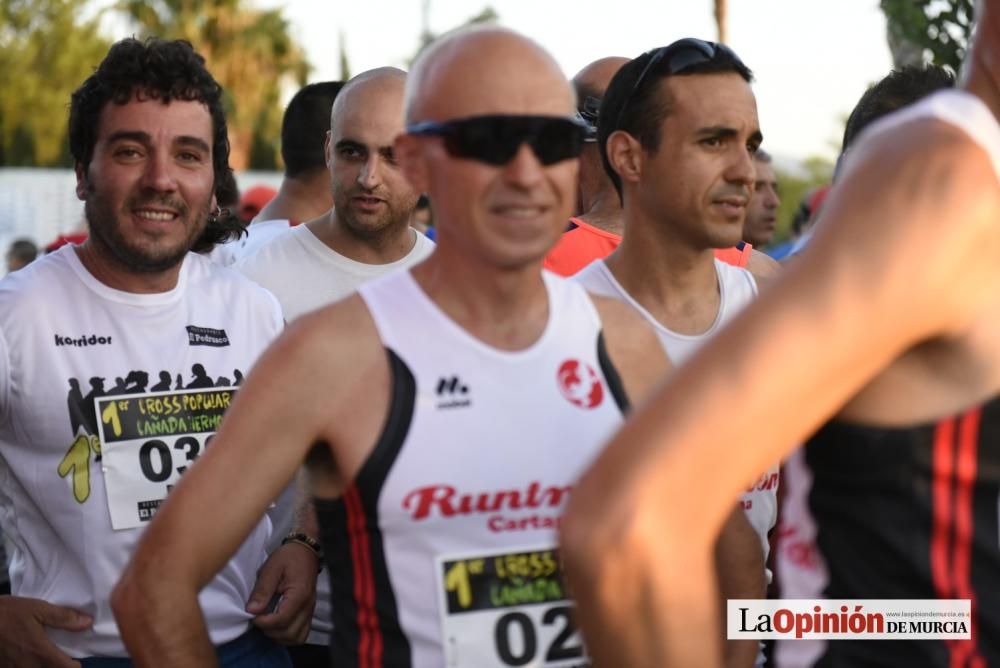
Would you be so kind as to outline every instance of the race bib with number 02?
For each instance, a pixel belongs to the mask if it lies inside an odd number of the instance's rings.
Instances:
[[[455,557],[438,557],[438,569],[444,649],[448,666],[461,668],[554,667],[584,667],[590,664],[572,618],[572,606],[565,591],[558,548],[527,548],[495,554]]]
[[[235,393],[236,387],[100,397],[95,401],[98,419],[102,466],[112,526],[116,530],[136,528],[150,521],[170,490],[201,453],[216,430]]]

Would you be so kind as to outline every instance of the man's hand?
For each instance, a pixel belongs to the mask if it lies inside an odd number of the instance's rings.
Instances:
[[[7,596],[1,596],[0,601],[0,665],[22,668],[80,668],[80,663],[63,654],[48,638],[43,627],[49,627],[72,631],[82,631],[91,627],[93,620],[87,615],[70,608],[53,605],[38,599]]]
[[[280,547],[273,552],[258,572],[257,581],[246,610],[255,616],[253,623],[274,641],[287,645],[301,644],[308,637],[316,599],[316,587],[318,568],[317,556],[306,546],[291,542]]]

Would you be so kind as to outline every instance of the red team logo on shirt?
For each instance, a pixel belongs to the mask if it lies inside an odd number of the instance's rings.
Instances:
[[[591,409],[600,405],[603,399],[603,385],[600,378],[593,368],[578,360],[571,359],[562,363],[558,369],[557,380],[560,391],[566,399],[575,405],[585,409]]]

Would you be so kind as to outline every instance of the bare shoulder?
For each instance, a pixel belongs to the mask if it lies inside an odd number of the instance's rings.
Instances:
[[[591,298],[601,319],[607,353],[622,377],[626,390],[633,402],[646,396],[653,386],[665,376],[671,365],[654,331],[641,315],[630,305],[616,300],[591,294]]]
[[[746,268],[754,277],[758,285],[764,285],[780,272],[781,266],[778,262],[766,254],[756,249],[751,249],[751,254],[747,263]]]
[[[986,292],[995,291],[999,278],[994,259],[1000,250],[1000,184],[988,153],[960,129],[937,119],[918,119],[866,138],[850,159],[823,212],[813,240],[801,257],[802,265],[823,265],[826,278],[862,291],[873,308],[900,312],[905,319],[920,319],[932,332],[959,323],[974,311]],[[926,309],[928,302],[937,304],[936,309]]]
[[[314,493],[331,499],[342,492],[344,484],[352,480],[368,456],[384,423],[388,411],[392,376],[388,355],[382,343],[374,320],[363,299],[355,294],[340,301],[299,318],[288,329],[279,342],[281,349],[273,351],[291,361],[286,373],[295,368],[295,377],[285,376],[289,381],[303,386],[298,391],[303,397],[296,408],[301,417],[315,420],[320,425],[317,438],[329,445],[335,468],[315,467],[323,458],[311,457],[310,483]],[[337,476],[319,474],[336,470]],[[309,418],[315,410],[322,413]]]
[[[384,357],[376,327],[363,300],[356,294],[343,300],[305,315],[293,321],[268,349],[256,365],[250,376],[256,382],[245,389],[270,393],[276,383],[283,386],[282,394],[299,406],[298,411],[304,411],[307,404],[321,403],[324,416],[330,414],[357,389],[353,384],[361,374],[372,371]],[[313,402],[317,397],[324,397],[322,402]]]

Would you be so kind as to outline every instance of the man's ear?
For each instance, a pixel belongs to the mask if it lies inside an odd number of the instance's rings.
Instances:
[[[86,201],[89,193],[89,184],[87,174],[87,169],[79,162],[75,162],[75,172],[77,181],[75,191],[79,200]]]
[[[642,163],[642,147],[638,140],[626,132],[619,130],[612,133],[606,141],[606,151],[608,160],[612,167],[616,171],[623,182],[637,183],[641,177]]]
[[[331,131],[329,130],[325,133],[324,148],[324,153],[325,163],[328,169],[331,169],[332,156],[331,135]]]
[[[429,188],[429,179],[426,158],[421,142],[417,137],[403,133],[396,137],[393,148],[395,158],[406,178],[414,189],[422,193],[427,193]]]

